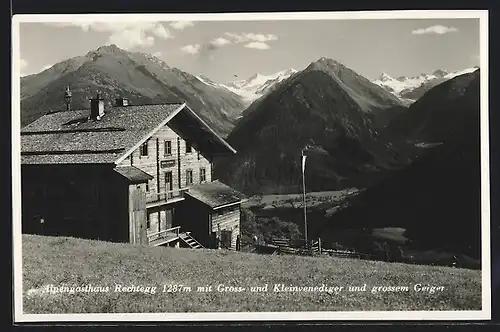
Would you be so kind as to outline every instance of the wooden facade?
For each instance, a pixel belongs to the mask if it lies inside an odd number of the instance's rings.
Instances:
[[[234,150],[192,112],[182,106],[162,109],[155,105],[158,114],[165,113],[166,119],[158,126],[146,117],[137,119],[147,119],[155,128],[146,135],[130,141],[133,147],[119,156],[120,148],[103,150],[83,149],[72,151],[25,151],[27,163],[22,163],[22,226],[24,233],[70,236],[118,242],[158,245],[236,249],[240,225],[239,208],[241,197],[232,193],[230,206],[220,208],[197,198],[189,193],[195,188],[198,193],[207,184],[215,184],[218,191],[235,191],[212,178],[212,160],[217,153],[234,153]],[[66,129],[67,113],[62,124],[55,130],[51,129],[55,126],[42,117],[41,125],[36,123],[25,133],[34,145],[38,144],[33,135],[39,136],[57,134],[63,136],[70,131],[77,133],[95,131],[95,135],[110,140],[111,148],[121,140],[110,138],[115,132],[120,134],[121,128],[113,126],[103,128],[99,122],[95,122],[96,129]],[[134,120],[134,112],[148,111],[147,106],[124,106],[119,108],[120,120],[127,116]],[[102,117],[113,125],[114,110],[109,111]],[[110,155],[107,161],[100,155]],[[131,136],[137,133],[132,126]],[[53,131],[43,130],[45,125]],[[90,127],[95,123],[85,123]],[[129,137],[123,135],[122,141]]]
[[[240,221],[241,213],[241,208],[240,204],[234,204],[216,210],[212,210],[210,215],[211,223],[210,221],[212,234],[216,234],[216,236],[219,240],[219,246],[222,248],[236,250],[238,247],[237,242],[241,237]]]
[[[179,219],[182,220],[184,228],[189,230],[195,238],[207,248],[218,248],[234,250],[238,249],[237,241],[241,236],[240,222],[241,210],[241,205],[239,202],[220,209],[214,209],[206,204],[186,194],[186,199],[180,210],[180,214]]]
[[[146,225],[148,235],[177,226],[182,226],[175,216],[180,203],[183,199],[183,192],[193,185],[212,181],[212,162],[195,148],[196,142],[190,142],[184,139],[166,124],[123,160],[118,166],[134,166],[153,176],[143,188],[145,199],[152,204],[147,204]]]

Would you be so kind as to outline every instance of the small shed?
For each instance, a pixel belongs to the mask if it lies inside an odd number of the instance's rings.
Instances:
[[[247,197],[240,192],[217,180],[214,181],[192,186],[185,195],[185,200],[183,206],[182,223],[181,227],[184,229],[190,229],[194,237],[207,248],[223,248],[233,250],[239,250],[239,241],[241,237],[241,204]]]

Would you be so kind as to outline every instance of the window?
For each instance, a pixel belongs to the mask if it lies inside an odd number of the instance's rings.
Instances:
[[[164,154],[165,156],[169,156],[172,155],[172,146],[171,141],[167,140],[169,141],[165,140],[167,141],[164,141]]]
[[[149,192],[149,182],[150,181],[146,182],[146,192]]]
[[[150,224],[150,215],[151,214],[147,213],[147,220],[146,225],[148,230],[149,229],[151,225]]]
[[[193,171],[191,170],[186,170],[186,185],[188,186],[192,184],[193,184]]]
[[[192,151],[192,147],[190,142],[186,141],[186,153],[191,153]]]
[[[140,156],[148,156],[148,141],[147,141],[143,143],[140,148]]]
[[[206,169],[204,168],[200,168],[200,183],[205,182],[206,180]]]

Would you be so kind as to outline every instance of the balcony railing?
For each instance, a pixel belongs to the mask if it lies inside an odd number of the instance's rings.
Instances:
[[[164,203],[172,200],[176,200],[184,197],[184,193],[189,189],[185,188],[182,188],[184,189],[179,189],[170,191],[162,192],[151,191],[146,194],[146,203],[149,204]]]
[[[163,230],[158,232],[152,233],[147,235],[148,239],[148,243],[151,245],[155,245],[161,243],[165,243],[176,239],[179,238],[180,229],[180,225],[175,227]]]

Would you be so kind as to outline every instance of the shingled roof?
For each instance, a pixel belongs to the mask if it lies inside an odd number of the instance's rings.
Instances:
[[[218,180],[197,185],[190,187],[186,194],[202,202],[207,205],[213,209],[220,207],[227,204],[236,203],[246,199],[245,195],[230,187],[223,183]]]
[[[181,116],[184,121],[190,120],[186,127],[200,127],[197,133],[202,132],[210,135],[211,139],[204,137],[198,139],[202,148],[208,142],[220,145],[219,149],[225,149],[234,153],[233,149],[190,109],[184,104],[178,103],[166,104],[136,105],[106,108],[105,115],[99,120],[90,120],[90,109],[59,112],[45,115],[21,129],[21,164],[75,164],[102,163],[111,164],[123,157],[138,144],[145,140],[164,124],[171,120],[179,113],[188,113]],[[183,135],[194,135],[195,131],[183,133]]]
[[[153,176],[133,166],[121,166],[114,169],[114,171],[118,173],[127,179],[131,183],[135,184],[136,183],[143,183],[154,178]]]

